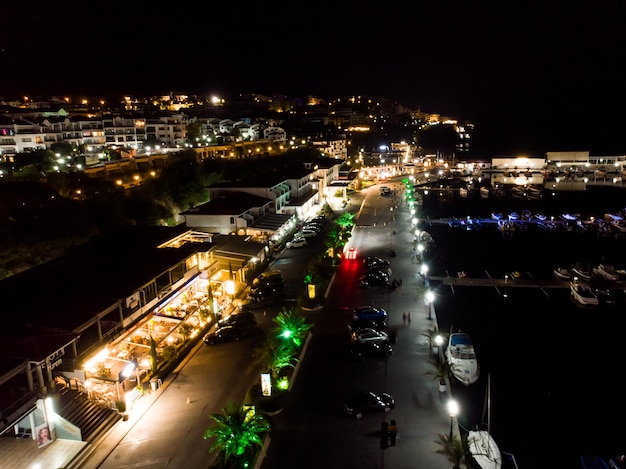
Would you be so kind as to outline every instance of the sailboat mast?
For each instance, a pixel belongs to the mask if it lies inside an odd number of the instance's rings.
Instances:
[[[491,395],[490,376],[490,372],[487,378],[487,391],[484,400],[482,417],[481,424],[484,428],[485,424],[488,432],[491,433]],[[486,421],[485,418],[485,413],[486,414]]]

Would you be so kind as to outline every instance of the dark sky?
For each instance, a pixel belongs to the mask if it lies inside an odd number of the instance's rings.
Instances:
[[[39,8],[25,2],[3,6],[0,36],[0,96],[51,94],[165,93],[170,91],[194,93],[280,93],[298,97],[310,94],[332,98],[356,93],[394,99],[407,106],[475,122],[481,140],[490,142],[494,153],[587,150],[594,154],[626,154],[626,142],[622,137],[626,128],[624,83],[626,59],[626,9],[622,0],[569,1],[533,0],[513,1],[390,1],[380,2],[327,1],[282,3],[217,2],[166,4],[139,1],[63,4],[62,8],[49,2]]]

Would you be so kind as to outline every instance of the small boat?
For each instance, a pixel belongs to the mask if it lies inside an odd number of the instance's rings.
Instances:
[[[591,280],[592,274],[592,270],[589,264],[579,262],[574,266],[572,270],[572,274],[579,279],[585,280],[587,281]]]
[[[487,198],[489,197],[490,191],[488,187],[484,186],[482,186],[479,191],[482,198]]]
[[[516,229],[516,227],[514,223],[510,221],[503,219],[501,219],[497,221],[498,228],[501,232],[503,236],[508,237],[513,235]]]
[[[466,188],[460,188],[459,191],[460,196],[464,198],[468,197],[469,193],[469,190]]]
[[[588,283],[584,282],[576,281],[572,281],[570,284],[570,289],[572,298],[579,304],[582,306],[599,306],[599,301],[597,295],[593,291]]]
[[[472,340],[468,334],[460,332],[455,333],[451,333],[448,341],[448,345],[445,353],[448,364],[453,375],[458,381],[467,386],[474,383],[478,380],[480,370],[478,361],[475,352]]]
[[[557,267],[553,269],[553,273],[556,278],[560,280],[571,280],[572,278],[572,272],[569,268],[563,267]]]
[[[499,212],[492,212],[491,217],[494,220],[501,220],[503,218],[503,214]]]
[[[511,221],[515,221],[520,219],[520,217],[518,213],[516,212],[512,212],[508,214],[508,219]]]
[[[610,469],[610,467],[604,459],[600,457],[596,456],[591,456],[587,455],[585,456],[581,456],[580,458],[583,469]]]
[[[592,271],[594,275],[595,275],[605,280],[612,281],[619,281],[619,276],[612,265],[603,264],[599,264],[598,266],[593,267]]]
[[[526,194],[525,190],[523,186],[515,186],[511,189],[511,193],[512,197],[517,198],[521,198],[526,196]]]

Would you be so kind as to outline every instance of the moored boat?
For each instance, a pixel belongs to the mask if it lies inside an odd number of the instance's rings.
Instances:
[[[570,289],[572,298],[581,306],[599,306],[599,301],[597,295],[593,291],[588,283],[579,281],[571,281],[570,284]]]
[[[586,280],[590,280],[592,275],[592,270],[589,264],[580,262],[579,262],[572,268],[572,274],[579,279]]]
[[[593,274],[602,279],[609,281],[615,281],[619,280],[619,276],[612,265],[604,264],[600,264],[592,268]]]
[[[474,383],[478,380],[480,372],[479,365],[471,338],[468,334],[460,332],[455,333],[451,333],[448,341],[448,345],[445,353],[448,364],[453,375],[458,381],[467,386]]]
[[[491,379],[489,374],[487,378],[487,393],[485,397],[485,408],[483,410],[483,422],[485,419],[485,410],[487,414],[486,421],[486,429],[477,429],[468,432],[467,440],[468,448],[472,458],[481,469],[500,469],[502,465],[502,457],[501,452],[497,444],[491,434]]]
[[[482,186],[479,191],[482,198],[487,198],[489,197],[490,191],[488,187],[484,186]]]
[[[569,268],[565,267],[557,267],[553,269],[553,273],[556,278],[560,280],[571,280],[572,278],[572,272]]]
[[[593,456],[585,455],[580,458],[583,469],[610,469],[610,467],[607,463],[603,458],[597,456]]]

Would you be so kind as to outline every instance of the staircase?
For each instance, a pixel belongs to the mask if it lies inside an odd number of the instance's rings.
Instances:
[[[122,417],[116,410],[109,407],[101,401],[93,400],[88,398],[87,394],[80,391],[65,387],[60,389],[59,393],[60,397],[58,414],[66,420],[80,429],[83,441],[92,443],[99,437],[115,425]]]

